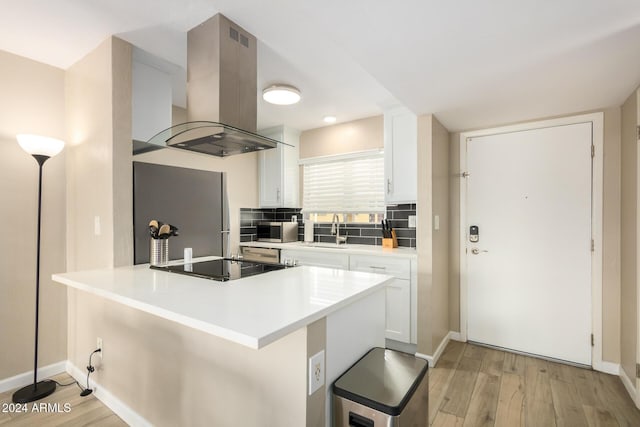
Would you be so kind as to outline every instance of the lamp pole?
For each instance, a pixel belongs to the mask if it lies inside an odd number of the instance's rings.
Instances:
[[[22,148],[34,157],[39,166],[38,191],[37,229],[36,280],[35,329],[33,384],[28,385],[16,391],[12,396],[13,403],[26,403],[38,400],[50,395],[56,390],[56,382],[49,380],[38,382],[37,378],[38,358],[39,313],[40,281],[41,236],[42,180],[42,172],[45,161],[62,150],[64,143],[61,141],[33,135],[18,135],[18,140]]]

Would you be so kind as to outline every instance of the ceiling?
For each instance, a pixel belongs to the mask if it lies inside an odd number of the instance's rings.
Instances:
[[[322,116],[335,115],[339,122],[380,114],[384,108],[400,102],[418,114],[434,113],[450,131],[467,130],[618,105],[640,84],[640,2],[633,0],[569,0],[557,1],[521,0],[459,1],[409,0],[394,2],[379,0],[326,0],[321,3],[296,0],[59,0],[0,0],[0,49],[65,69],[76,62],[112,33],[185,69],[186,63],[186,31],[219,11],[258,38],[258,90],[278,81],[299,87],[304,99],[297,106],[272,106],[258,100],[258,128],[282,124],[303,130],[323,126]],[[176,95],[176,103],[184,103],[184,96]]]

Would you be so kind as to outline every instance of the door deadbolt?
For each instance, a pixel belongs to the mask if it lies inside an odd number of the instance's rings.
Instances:
[[[479,227],[474,225],[471,225],[469,229],[469,241],[473,243],[477,243],[479,240]]]

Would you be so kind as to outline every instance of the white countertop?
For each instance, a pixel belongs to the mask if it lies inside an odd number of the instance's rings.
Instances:
[[[221,282],[150,269],[148,264],[134,266],[56,274],[52,276],[54,281],[158,316],[252,348],[258,349],[355,301],[378,290],[392,280],[392,276],[307,266],[300,266],[225,282]],[[206,257],[197,260],[214,259],[218,257]]]
[[[344,254],[373,255],[397,257],[413,259],[417,259],[417,252],[415,248],[400,247],[396,248],[385,248],[375,245],[349,244],[339,246],[329,243],[307,243],[299,241],[287,243],[257,242],[245,242],[238,244],[241,246],[269,248],[326,252],[339,254],[342,253]]]

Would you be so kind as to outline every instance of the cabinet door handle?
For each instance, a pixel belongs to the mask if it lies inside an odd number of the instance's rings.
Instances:
[[[391,192],[391,180],[389,177],[387,180],[387,194],[390,194]]]
[[[369,266],[369,268],[374,269],[382,270],[386,270],[386,267],[384,266]]]
[[[278,187],[277,191],[277,195],[276,200],[279,201],[280,199],[280,190]]]

